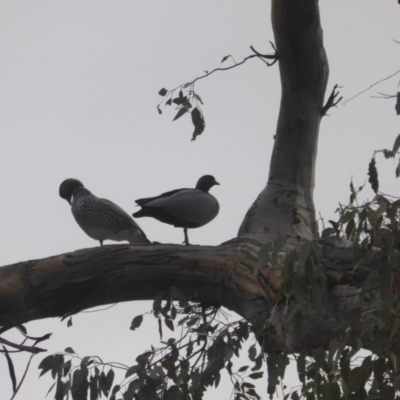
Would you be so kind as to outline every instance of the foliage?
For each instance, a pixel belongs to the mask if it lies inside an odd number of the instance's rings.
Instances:
[[[231,55],[225,56],[222,59],[221,64],[230,59],[235,63],[229,67],[221,68],[216,68],[211,71],[205,71],[205,74],[196,78],[190,82],[180,85],[174,89],[170,90],[163,88],[159,90],[158,94],[164,98],[157,106],[158,113],[162,115],[161,105],[170,106],[173,104],[177,106],[177,112],[173,120],[174,121],[180,118],[184,115],[190,112],[194,130],[192,136],[192,141],[196,140],[196,137],[202,134],[205,128],[205,119],[200,104],[203,105],[203,102],[201,98],[195,91],[195,83],[199,80],[207,77],[217,71],[225,71],[240,66],[250,59],[257,58],[263,61],[268,66],[274,65],[278,59],[278,53],[274,45],[271,41],[270,43],[275,53],[271,54],[261,54],[250,45],[250,48],[254,54],[248,56],[238,63],[235,60]],[[179,89],[178,96],[174,95]],[[272,62],[268,62],[265,60],[272,60]],[[192,107],[194,103],[196,107]]]
[[[242,320],[229,324],[221,310],[212,306],[208,307],[188,302],[182,292],[177,287],[171,287],[170,293],[160,293],[153,302],[153,314],[158,322],[161,346],[156,348],[152,347],[136,357],[136,364],[129,366],[116,363],[106,363],[96,356],[80,358],[70,347],[65,352],[51,355],[43,359],[39,367],[42,375],[50,371],[55,382],[48,392],[55,390],[55,400],[66,399],[70,393],[73,399],[99,399],[105,396],[111,400],[122,399],[126,400],[137,399],[160,399],[167,400],[202,399],[207,387],[218,386],[223,371],[227,372],[233,385],[233,395],[235,399],[261,399],[252,381],[263,377],[264,353],[258,349],[254,340],[248,351],[249,363],[238,368],[234,368],[234,359],[239,357],[243,342],[250,339],[251,335],[248,322]],[[179,328],[181,332],[178,338],[173,337],[163,340],[165,334],[163,325],[173,332]],[[114,384],[115,370],[125,370],[125,379],[118,384]],[[139,329],[143,320],[143,314],[132,319],[131,330]]]

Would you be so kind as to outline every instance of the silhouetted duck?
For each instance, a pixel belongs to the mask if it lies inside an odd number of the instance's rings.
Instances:
[[[114,203],[108,200],[99,198],[92,194],[79,180],[70,178],[63,181],[60,186],[59,191],[60,197],[68,201],[71,206],[72,213],[77,223],[88,236],[96,240],[100,240],[100,245],[103,246],[103,241],[109,239],[109,240],[122,241],[126,240],[132,243],[150,243],[145,234],[134,220],[127,213]]]
[[[219,211],[219,204],[216,198],[209,193],[210,188],[219,184],[212,175],[204,175],[198,181],[195,189],[178,189],[167,192],[155,197],[139,199],[135,201],[142,209],[132,215],[135,217],[152,217],[162,222],[178,227],[184,228],[185,239],[184,243],[188,246],[189,242],[187,231],[188,228],[197,228],[207,224],[215,218]]]

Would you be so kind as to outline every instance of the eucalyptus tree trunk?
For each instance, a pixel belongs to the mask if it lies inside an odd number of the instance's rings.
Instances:
[[[272,0],[272,22],[279,61],[281,80],[281,103],[267,185],[250,208],[239,230],[239,236],[250,234],[266,234],[271,235],[280,234],[310,239],[314,239],[316,228],[315,209],[313,201],[313,193],[319,129],[322,113],[324,97],[329,73],[328,62],[324,48],[317,0]]]

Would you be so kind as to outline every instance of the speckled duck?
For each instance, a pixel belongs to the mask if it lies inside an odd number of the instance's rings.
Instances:
[[[204,175],[198,181],[195,189],[178,189],[167,192],[155,197],[139,199],[135,201],[142,209],[133,214],[134,217],[152,217],[162,222],[178,227],[183,227],[185,238],[184,244],[189,245],[187,228],[197,228],[205,225],[214,219],[217,215],[219,211],[219,204],[216,198],[209,193],[210,188],[219,184],[212,175]]]
[[[90,237],[99,241],[102,247],[104,240],[127,241],[131,243],[150,243],[145,234],[134,220],[127,213],[114,203],[106,199],[99,198],[94,195],[77,179],[70,178],[63,181],[60,186],[59,191],[60,197],[68,201],[71,206],[72,213],[76,221],[83,231]]]

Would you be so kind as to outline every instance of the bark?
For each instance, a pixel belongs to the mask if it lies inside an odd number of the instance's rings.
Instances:
[[[250,234],[281,234],[311,239],[315,237],[315,210],[313,200],[314,179],[319,127],[322,116],[323,103],[329,71],[327,59],[324,48],[317,0],[272,0],[272,21],[279,62],[282,89],[280,110],[267,184],[249,210],[239,230],[239,236]]]
[[[308,323],[299,331],[296,327],[295,319],[289,317],[297,306],[297,302],[276,305],[276,294],[282,282],[281,267],[273,268],[267,261],[261,268],[256,278],[253,277],[253,269],[262,243],[251,238],[233,239],[219,246],[145,245],[115,245],[79,250],[75,252],[38,260],[24,262],[0,268],[0,326],[10,326],[38,319],[53,317],[64,317],[92,307],[125,301],[154,299],[158,292],[168,292],[171,285],[180,288],[190,300],[205,304],[225,307],[237,313],[252,324],[257,337],[267,351],[282,346],[293,351],[317,347],[342,334],[347,327],[345,317],[357,300],[360,283],[364,281],[371,268],[376,268],[381,259],[379,255],[369,264],[359,266],[356,274],[351,274],[353,266],[351,249],[327,242],[324,246],[323,262],[328,271],[340,271],[350,279],[337,282],[333,280],[326,287],[325,311],[320,315],[310,310]],[[363,316],[365,331],[374,332],[379,323],[380,305],[359,300]],[[271,325],[275,333],[266,335],[264,328]],[[296,246],[297,242],[288,242],[286,251]]]

